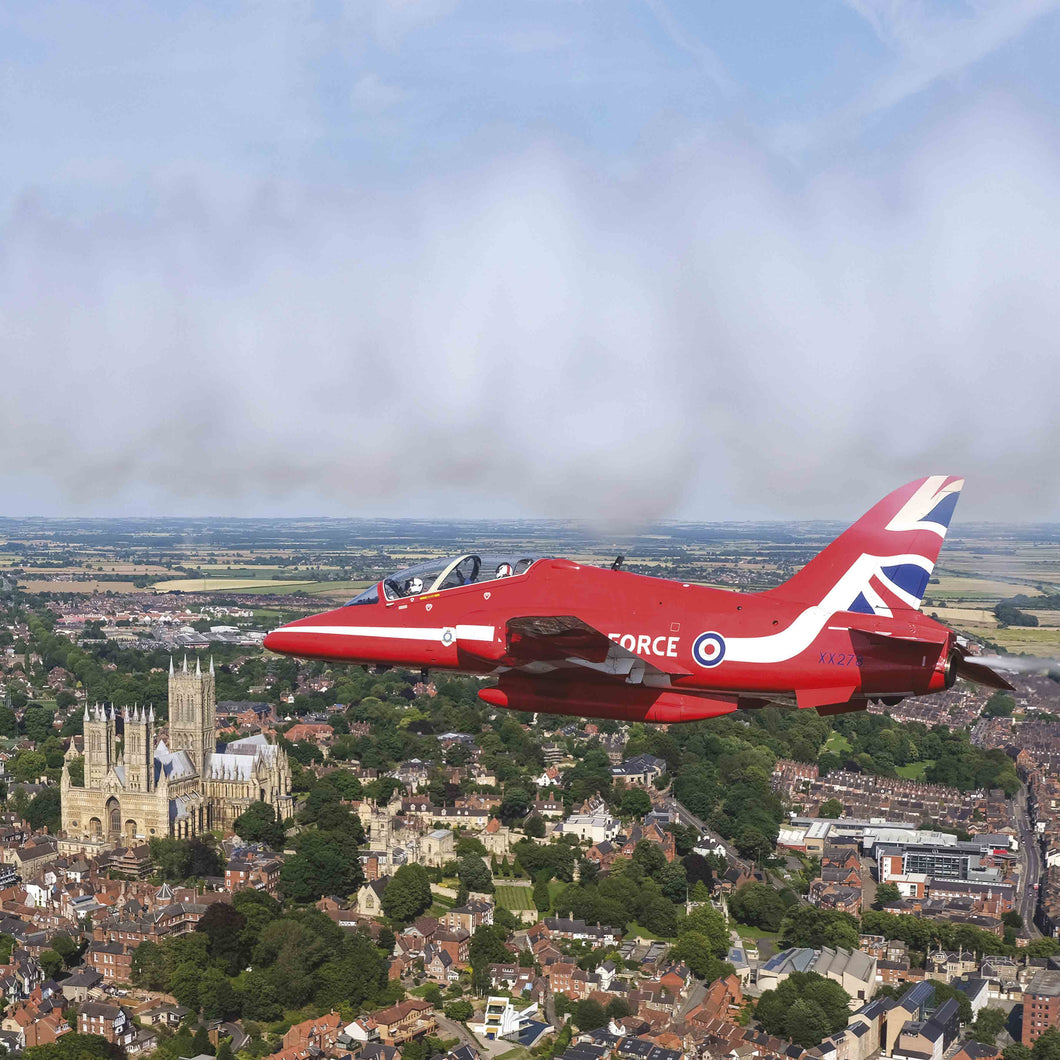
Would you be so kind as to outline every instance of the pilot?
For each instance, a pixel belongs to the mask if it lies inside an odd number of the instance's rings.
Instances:
[[[417,576],[412,578],[408,584],[407,595],[417,595],[423,592],[423,580]]]
[[[505,561],[498,565],[495,572],[495,578],[500,579],[510,577],[513,573],[513,569],[511,564]]]

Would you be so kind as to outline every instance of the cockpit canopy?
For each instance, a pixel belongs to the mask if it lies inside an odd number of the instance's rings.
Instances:
[[[394,573],[382,580],[383,591],[388,601],[442,591],[466,585],[492,581],[523,575],[541,555],[524,553],[470,553],[457,556],[432,559]],[[349,602],[347,606],[379,603],[379,588],[374,584]]]

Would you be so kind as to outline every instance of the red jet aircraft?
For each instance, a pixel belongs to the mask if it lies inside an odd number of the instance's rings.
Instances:
[[[518,710],[668,723],[692,721],[773,703],[790,704],[828,714],[864,709],[873,698],[891,706],[905,697],[949,689],[958,676],[993,687],[1011,688],[1005,680],[963,651],[954,632],[918,610],[964,480],[933,475],[896,489],[783,585],[769,591],[743,594],[541,556],[469,554],[426,562],[389,576],[339,609],[293,622],[267,634],[266,649],[303,658],[451,670],[498,677],[497,684],[478,692],[486,704]]]

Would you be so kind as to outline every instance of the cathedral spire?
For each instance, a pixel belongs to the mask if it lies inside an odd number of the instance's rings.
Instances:
[[[174,667],[173,658],[170,654],[169,665],[169,672],[170,676],[174,676]]]
[[[149,710],[148,721],[153,725],[155,721],[155,714],[153,705],[152,703]]]
[[[199,656],[197,654],[196,659],[196,676],[201,676],[201,661]]]
[[[86,700],[83,717],[83,722],[89,722],[90,720],[89,712],[89,708]]]
[[[212,677],[215,673],[214,666],[214,660],[211,654],[210,661],[209,672]]]
[[[182,672],[186,674],[188,672],[187,661],[187,657],[186,652],[183,657]]]

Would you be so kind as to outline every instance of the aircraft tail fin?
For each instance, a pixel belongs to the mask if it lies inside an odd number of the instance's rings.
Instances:
[[[895,611],[919,609],[964,481],[955,476],[931,476],[909,483],[889,494],[785,583],[770,592],[784,598],[824,606],[833,611],[849,611],[890,617]]]

